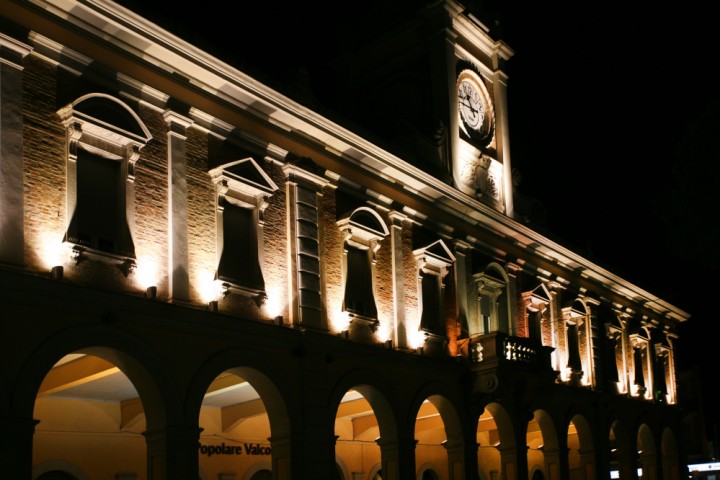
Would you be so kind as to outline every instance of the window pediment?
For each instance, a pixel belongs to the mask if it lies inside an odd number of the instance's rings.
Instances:
[[[413,251],[414,255],[418,262],[419,266],[422,270],[435,273],[444,276],[449,268],[454,264],[455,258],[449,249],[442,240],[438,240],[427,246]]]
[[[248,157],[225,164],[210,170],[209,173],[213,181],[221,187],[220,195],[224,195],[229,190],[239,193],[248,197],[255,198],[264,197],[272,194],[279,188],[272,180],[259,166],[252,157]]]
[[[149,131],[134,111],[122,102],[111,96],[105,94],[93,93],[80,98],[58,111],[64,125],[76,131],[74,136],[78,137],[87,135],[99,139],[104,142],[121,147],[134,146],[141,148],[152,138]]]
[[[338,221],[337,224],[343,233],[347,243],[357,248],[364,249],[369,249],[371,245],[375,245],[389,234],[387,227],[379,215],[374,211],[367,207],[359,207],[348,216]]]

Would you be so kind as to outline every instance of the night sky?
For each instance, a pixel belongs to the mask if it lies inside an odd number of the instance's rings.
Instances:
[[[521,174],[518,192],[541,203],[547,213],[544,228],[559,243],[578,252],[590,260],[692,315],[680,329],[679,369],[700,365],[709,375],[713,365],[702,365],[714,343],[718,320],[711,308],[720,269],[718,197],[720,188],[720,82],[714,70],[720,63],[720,39],[710,7],[693,0],[665,7],[655,2],[641,6],[619,1],[571,4],[509,0],[484,3],[485,22],[516,52],[505,69],[509,76],[508,95],[512,166]],[[206,15],[202,18],[195,7],[183,15],[181,9],[152,11],[152,3],[129,0],[120,2],[146,14],[168,29],[252,74],[254,69],[284,74],[304,67],[316,85],[322,82],[325,59],[339,52],[340,45],[357,40],[356,26],[367,32],[384,19],[372,7],[379,2],[242,2],[232,14],[217,0],[205,0]],[[386,3],[398,8],[414,4],[409,0]]]

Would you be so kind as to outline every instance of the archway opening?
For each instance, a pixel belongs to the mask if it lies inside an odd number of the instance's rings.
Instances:
[[[271,467],[272,463],[271,431],[270,420],[265,403],[258,392],[248,379],[242,376],[242,370],[227,370],[219,375],[212,381],[204,395],[199,417],[200,439],[198,446],[198,456],[199,468],[210,478],[224,478],[220,475],[234,474],[237,479],[249,478],[255,480],[272,479]]]
[[[491,412],[492,408],[489,407],[484,410],[479,419],[477,428],[476,439],[478,446],[478,469],[480,477],[487,480],[497,480],[501,478],[502,466],[501,457],[499,449],[501,442],[500,430],[495,418]]]
[[[448,439],[444,422],[436,406],[428,400],[425,400],[419,408],[415,423],[414,437],[416,442],[415,453],[415,459],[416,471],[420,472],[424,465],[431,464],[441,472],[448,472],[448,455],[445,447]],[[435,478],[427,475],[435,475],[431,468],[425,468],[422,478]]]
[[[65,469],[53,469],[44,472],[37,478],[63,480],[67,479],[80,480],[87,478],[119,478],[123,475],[133,475],[139,479],[145,478],[147,466],[147,455],[146,442],[143,433],[146,429],[145,411],[139,395],[134,385],[117,364],[110,360],[111,355],[101,357],[77,351],[60,359],[45,376],[36,396],[33,415],[39,421],[33,437],[33,465],[38,469],[58,462],[75,467],[78,473],[69,474]]]
[[[381,449],[377,442],[380,438],[380,431],[378,420],[372,407],[367,399],[358,390],[350,389],[343,396],[337,410],[334,429],[336,437],[335,453],[337,457],[341,459],[352,477],[361,476],[367,478],[368,474],[375,472],[371,478],[382,479],[382,474],[379,468],[381,464]]]

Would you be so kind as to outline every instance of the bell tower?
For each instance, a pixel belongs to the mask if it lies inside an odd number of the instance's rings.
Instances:
[[[426,1],[424,7],[407,7],[390,27],[375,31],[364,31],[364,40],[337,61],[335,75],[341,82],[335,86],[335,103],[342,112],[365,128],[371,140],[438,179],[508,216],[513,216],[512,190],[506,94],[507,76],[503,70],[506,62],[514,53],[505,43],[492,37],[490,30],[471,9],[454,0]],[[390,18],[388,12],[376,12],[377,17]]]

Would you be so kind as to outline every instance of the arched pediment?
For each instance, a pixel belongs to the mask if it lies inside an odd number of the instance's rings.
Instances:
[[[358,207],[350,216],[350,223],[360,226],[373,231],[380,236],[385,237],[389,232],[384,222],[381,218],[375,211],[367,207]]]
[[[124,139],[125,143],[130,142],[146,144],[152,137],[148,129],[133,110],[123,102],[112,96],[100,93],[90,93],[79,98],[57,112],[65,124],[79,123],[84,131],[93,132],[102,137],[107,138],[114,137]]]

